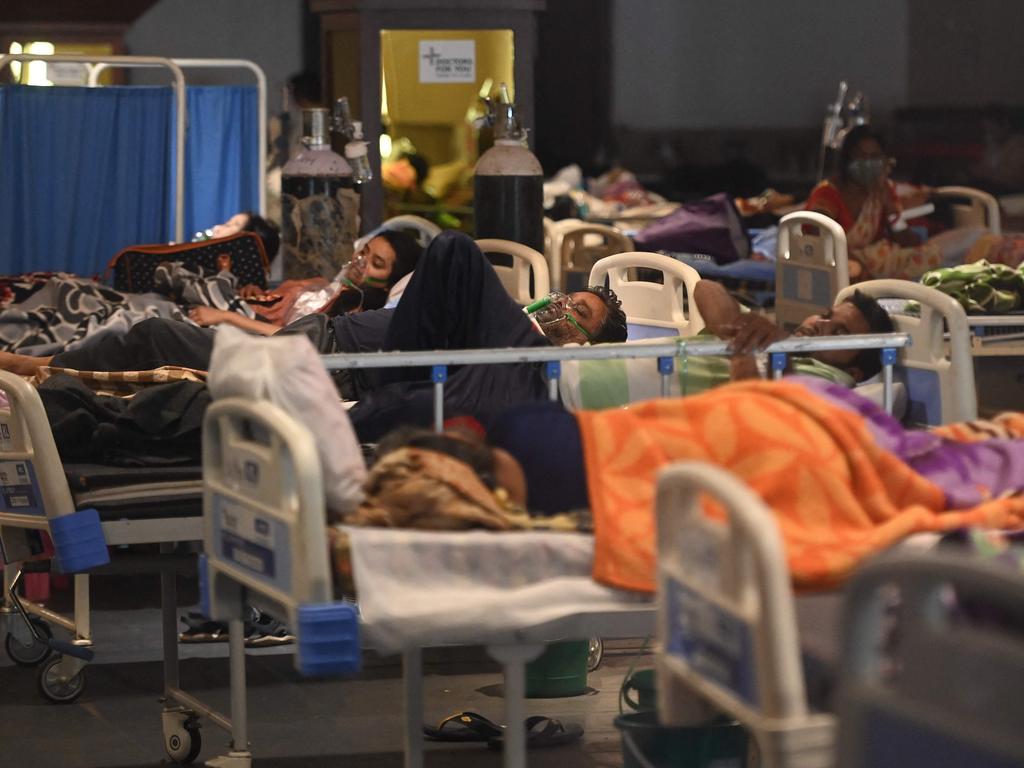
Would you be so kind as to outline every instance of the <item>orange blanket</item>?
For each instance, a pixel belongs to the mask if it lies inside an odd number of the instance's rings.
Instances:
[[[704,460],[724,467],[760,495],[776,515],[796,587],[829,588],[844,579],[862,558],[883,549],[914,532],[947,530],[965,526],[1014,527],[1024,525],[1024,497],[994,500],[969,510],[944,511],[944,492],[893,455],[877,447],[861,417],[814,396],[798,384],[753,382],[728,385],[697,396],[644,402],[620,410],[578,412],[596,539],[594,578],[622,589],[654,591],[655,543],[654,499],[656,476],[661,467],[678,460]]]

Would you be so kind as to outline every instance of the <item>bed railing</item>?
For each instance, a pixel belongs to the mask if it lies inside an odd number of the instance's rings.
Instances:
[[[448,366],[474,364],[528,363],[545,363],[545,374],[548,380],[550,400],[558,398],[558,381],[561,375],[560,362],[568,360],[595,360],[641,358],[655,358],[662,378],[662,396],[668,396],[676,357],[729,355],[728,342],[715,340],[703,341],[679,339],[662,343],[626,344],[605,344],[582,347],[550,347],[359,353],[324,355],[322,359],[327,370],[411,367],[429,366],[434,387],[434,427],[440,432],[443,427],[444,385],[448,378]],[[788,338],[766,347],[773,379],[781,379],[790,354],[827,350],[880,349],[884,384],[883,405],[891,414],[893,406],[893,367],[896,362],[896,349],[911,346],[910,334],[895,333],[821,338]]]

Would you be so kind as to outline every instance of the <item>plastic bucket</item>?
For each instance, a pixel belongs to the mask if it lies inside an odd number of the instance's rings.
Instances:
[[[587,664],[589,649],[589,641],[583,640],[551,643],[539,657],[526,665],[526,680],[525,689],[527,698],[547,698],[577,696],[583,694],[587,688]]]
[[[656,696],[655,673],[653,669],[637,670],[624,682],[621,693],[623,701],[631,709],[637,712],[652,711],[656,708]],[[635,698],[630,696],[631,692],[636,692]]]
[[[748,748],[747,732],[739,722],[721,719],[700,726],[668,727],[658,723],[656,712],[637,712],[617,716],[614,722],[623,735],[623,768],[721,768],[745,768]]]

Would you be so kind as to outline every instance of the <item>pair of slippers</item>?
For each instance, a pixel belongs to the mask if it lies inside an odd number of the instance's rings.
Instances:
[[[486,742],[491,749],[502,749],[504,744],[505,726],[497,724],[477,713],[467,711],[454,714],[444,719],[436,726],[423,725],[423,732],[429,738],[440,741],[459,742]],[[579,740],[583,734],[583,728],[577,724],[564,725],[559,720],[540,715],[528,717],[524,722],[526,731],[528,748],[543,748],[571,743]]]

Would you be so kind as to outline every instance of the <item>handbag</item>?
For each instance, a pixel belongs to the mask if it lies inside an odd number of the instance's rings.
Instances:
[[[159,264],[170,261],[181,262],[188,271],[210,276],[226,269],[237,278],[239,286],[252,284],[266,290],[269,265],[260,236],[250,232],[243,232],[224,238],[200,242],[165,245],[135,245],[122,250],[110,260],[106,274],[107,280],[118,291],[141,293],[153,292],[155,286],[154,273]]]

